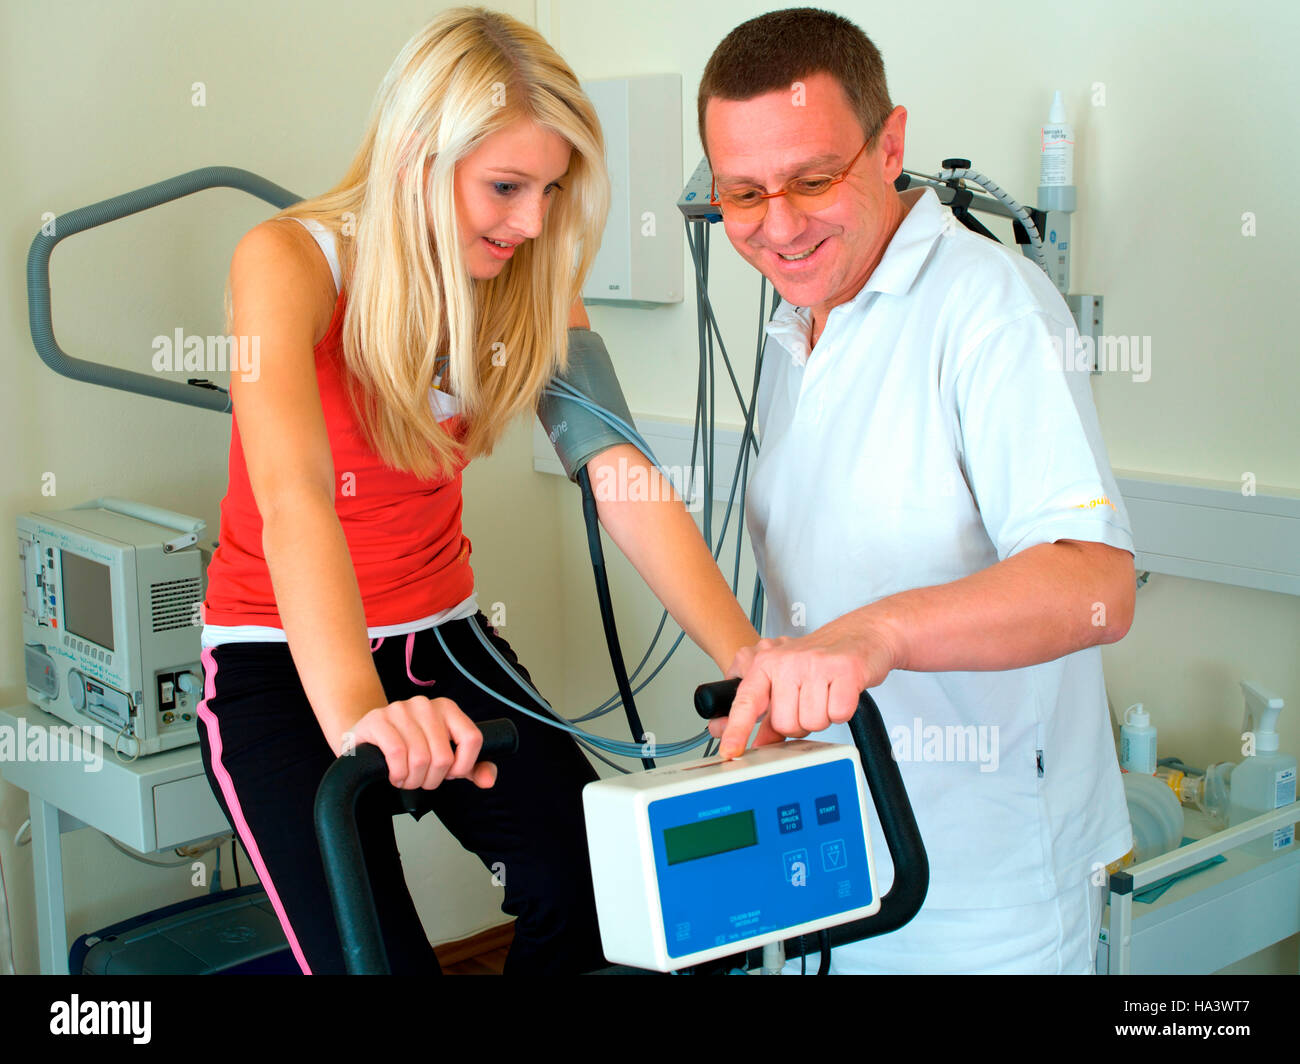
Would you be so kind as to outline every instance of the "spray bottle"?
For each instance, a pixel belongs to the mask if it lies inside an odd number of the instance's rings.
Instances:
[[[1245,698],[1246,707],[1243,724],[1244,760],[1232,771],[1228,823],[1233,826],[1296,801],[1297,761],[1295,757],[1278,751],[1277,719],[1284,704],[1282,699],[1244,680],[1241,684]],[[1270,856],[1293,846],[1295,825],[1290,824],[1240,848],[1246,852],[1262,856]]]
[[[1069,293],[1070,214],[1076,209],[1076,188],[1074,182],[1074,131],[1067,119],[1061,90],[1056,90],[1046,124],[1040,127],[1040,180],[1037,206],[1045,214],[1042,235],[1049,276],[1062,294]]]
[[[1120,766],[1122,771],[1148,775],[1156,774],[1156,728],[1150,725],[1150,718],[1140,702],[1131,706],[1125,711],[1120,732]]]
[[[1040,200],[1042,189],[1069,189],[1069,194],[1062,192],[1057,195],[1069,198],[1068,206],[1063,203],[1056,206],[1060,209],[1073,210],[1074,189],[1073,166],[1074,133],[1071,125],[1067,121],[1061,90],[1055,90],[1048,121],[1041,129],[1040,156]]]

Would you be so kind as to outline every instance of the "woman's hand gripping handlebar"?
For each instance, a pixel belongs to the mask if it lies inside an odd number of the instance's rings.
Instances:
[[[341,756],[365,743],[380,748],[386,760],[389,782],[396,788],[433,790],[445,780],[467,778],[480,788],[490,788],[496,780],[496,767],[481,748],[483,740],[478,727],[451,699],[417,696],[371,710],[345,734],[341,748],[334,751]]]
[[[340,756],[327,770],[317,791],[314,812],[315,826],[348,974],[383,973],[390,971],[357,827],[355,813],[358,798],[366,787],[392,779],[392,768],[382,748],[367,742]],[[475,752],[481,766],[484,761],[516,753],[519,735],[512,720],[488,720],[474,728],[470,741],[482,739]],[[409,786],[395,793],[400,803],[394,807],[418,817],[428,810],[429,790]],[[473,769],[465,776],[474,780]]]

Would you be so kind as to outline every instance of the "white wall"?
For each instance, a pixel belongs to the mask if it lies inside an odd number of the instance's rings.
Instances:
[[[858,22],[883,51],[893,99],[909,108],[907,166],[927,170],[962,154],[1024,201],[1037,186],[1036,137],[1054,88],[1062,88],[1077,134],[1074,290],[1104,294],[1107,332],[1152,336],[1153,372],[1145,384],[1119,374],[1096,379],[1094,391],[1114,466],[1235,481],[1248,470],[1263,484],[1300,487],[1296,344],[1283,324],[1298,228],[1274,148],[1296,129],[1300,81],[1289,54],[1300,16],[1282,0],[1231,13],[1208,3],[1165,4],[1104,0],[1071,9],[1018,0],[932,11],[863,3],[827,4]],[[229,421],[220,416],[68,382],[38,362],[27,331],[23,268],[43,212],[60,213],[205,164],[242,165],[306,196],[333,184],[352,154],[376,85],[400,45],[443,5],[399,0],[363,10],[337,0],[298,5],[121,2],[111,6],[68,0],[0,8],[0,200],[6,205],[0,293],[11,386],[0,390],[0,444],[6,457],[0,525],[53,502],[40,494],[43,473],[56,474],[59,506],[111,492],[203,516],[214,538],[226,473]],[[1108,687],[1117,708],[1141,699],[1156,715],[1163,751],[1202,761],[1236,756],[1240,678],[1254,678],[1286,698],[1282,746],[1300,750],[1300,599],[1158,576],[1141,592],[1133,632],[1105,653]],[[494,456],[466,474],[466,515],[481,603],[506,605],[507,636],[556,708],[579,712],[613,691],[592,591],[576,491],[561,479],[532,473],[529,428],[521,423]],[[230,250],[240,234],[271,210],[239,192],[214,191],[70,240],[52,259],[57,339],[70,354],[143,369],[157,333],[220,331],[220,297]],[[694,95],[707,55],[732,26],[778,4],[662,2],[650,7],[585,0],[490,5],[539,25],[582,78],[679,71],[683,79],[683,181],[699,160]],[[693,299],[659,311],[592,308],[636,413],[689,419],[695,394],[695,307]],[[192,895],[186,873],[141,868],[89,831],[65,837],[71,935]],[[486,872],[458,849],[428,820],[400,829],[417,901],[435,942],[457,937],[501,920]],[[751,372],[759,280],[716,232],[711,293],[742,380]],[[0,838],[20,970],[35,970],[30,849],[11,845],[26,812],[26,794],[0,784]],[[647,724],[662,740],[695,731],[689,690],[717,670],[688,644],[641,702]],[[658,604],[607,542],[626,657],[635,665],[659,617]],[[0,611],[0,693],[7,705],[24,701],[17,611]],[[1295,971],[1294,941],[1256,964]],[[206,83],[206,107],[191,106],[193,82]],[[1244,211],[1255,213],[1257,236],[1242,236]],[[745,558],[742,599],[747,605],[753,565]],[[14,593],[12,567],[0,570],[0,587]],[[722,402],[719,420],[739,420]]]

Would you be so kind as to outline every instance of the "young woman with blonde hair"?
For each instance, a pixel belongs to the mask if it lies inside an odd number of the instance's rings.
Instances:
[[[341,972],[342,959],[312,827],[312,803],[321,775],[350,742],[382,748],[395,786],[437,788],[435,813],[487,865],[505,864],[505,910],[517,920],[506,971],[577,972],[601,965],[580,801],[581,787],[596,775],[570,736],[513,712],[459,675],[437,643],[435,627],[459,662],[490,688],[525,705],[528,699],[475,638],[474,625],[528,678],[509,647],[476,608],[469,542],[461,532],[461,471],[472,457],[488,454],[515,417],[535,412],[542,387],[566,366],[570,330],[589,327],[578,296],[597,250],[609,202],[603,142],[596,115],[572,71],[536,31],[500,13],[464,8],[444,12],[404,46],[379,89],[361,147],[344,179],[327,193],[295,205],[244,235],[232,258],[228,304],[230,334],[260,337],[259,378],[230,382],[234,407],[229,484],[204,607],[205,697],[199,708],[202,755],[215,794],[245,846],[303,972]],[[601,500],[601,522],[685,631],[725,672],[739,648],[758,641],[685,508],[673,495],[672,502]],[[390,818],[376,795],[357,812],[388,955],[395,973],[438,970],[406,886]],[[521,732],[520,754],[498,767],[476,763],[481,738],[474,721],[513,716]],[[592,477],[614,463],[649,467],[634,447],[616,443],[591,459]]]

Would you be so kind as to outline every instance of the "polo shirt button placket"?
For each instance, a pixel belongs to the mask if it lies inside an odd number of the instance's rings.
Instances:
[[[813,388],[805,378],[796,400],[796,406],[793,420],[798,423],[814,425],[819,422],[822,410],[822,399],[820,395],[813,396]]]
[[[825,332],[819,343],[821,348],[822,360],[814,365],[810,362],[806,364],[800,392],[800,405],[802,409],[802,418],[809,424],[815,425],[819,423],[823,415],[825,382],[821,380],[825,359]]]

